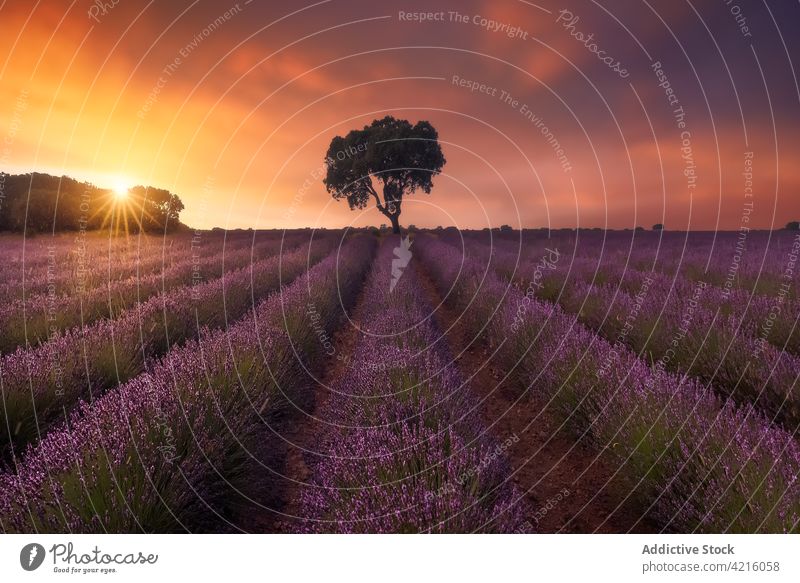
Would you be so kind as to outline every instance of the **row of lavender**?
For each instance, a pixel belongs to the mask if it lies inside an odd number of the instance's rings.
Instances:
[[[555,301],[567,312],[578,315],[579,320],[611,341],[626,344],[659,368],[691,375],[737,401],[754,403],[772,419],[776,419],[793,431],[800,426],[800,357],[796,351],[800,342],[800,302],[778,296],[751,296],[743,290],[729,290],[683,277],[623,268],[618,278],[598,285],[596,267],[586,261],[572,262],[554,245],[540,249],[542,254],[537,260],[518,263],[518,253],[504,245],[494,246],[491,262],[499,274],[520,282],[524,288],[545,300]],[[484,261],[488,261],[490,247],[468,244],[469,249]]]
[[[567,258],[593,265],[598,280],[614,280],[622,270],[632,269],[684,277],[692,281],[703,281],[727,290],[741,289],[749,294],[772,296],[785,294],[796,298],[800,280],[800,231],[707,232],[670,232],[598,231],[580,230],[531,231],[503,233],[479,232],[447,233],[451,240],[458,242],[462,238],[490,245],[510,245],[521,250],[523,260],[540,256],[543,248],[557,246]]]
[[[85,259],[94,261],[106,256],[131,259],[138,253],[137,249],[153,251],[165,243],[164,237],[145,235],[134,237],[119,237],[112,235],[107,231],[103,232],[83,232],[61,233],[37,236],[22,236],[11,234],[0,234],[0,258],[5,268],[3,272],[3,281],[10,280],[44,267],[54,258],[60,266],[76,260],[78,255],[82,255]],[[178,247],[188,248],[190,238],[179,235],[171,238]]]
[[[482,262],[463,257],[460,249],[427,237],[417,244],[417,253],[425,258],[441,291],[451,290],[447,300],[461,311],[471,334],[483,334],[497,350],[500,364],[520,390],[542,392],[576,437],[586,438],[618,460],[620,473],[628,478],[632,491],[666,530],[714,532],[797,532],[800,514],[800,448],[793,434],[771,424],[758,410],[748,405],[737,407],[732,400],[723,400],[697,381],[650,366],[623,345],[607,342],[554,304],[538,300],[535,295],[501,280]]]
[[[594,286],[587,284],[570,285],[560,302],[567,311],[580,314],[582,321],[609,339],[623,342],[641,354],[648,355],[657,366],[691,375],[714,387],[723,394],[742,402],[752,402],[770,417],[779,421],[792,431],[800,427],[800,357],[767,341],[768,336],[761,332],[771,329],[790,330],[796,326],[797,311],[794,318],[779,314],[777,304],[755,300],[745,307],[747,316],[727,311],[725,293],[719,288],[682,280],[671,282],[663,275],[638,274],[629,278],[628,282],[636,291],[622,291],[615,285]],[[754,318],[753,312],[763,310],[767,313]],[[800,337],[800,328],[794,336]]]
[[[288,408],[310,384],[309,372],[317,372],[323,359],[317,336],[320,329],[330,334],[343,318],[341,303],[352,303],[369,264],[374,244],[372,237],[357,236],[286,288],[269,296],[246,318],[224,331],[207,332],[170,353],[150,370],[73,413],[67,426],[52,432],[26,454],[16,473],[0,475],[0,527],[7,532],[159,532],[236,529],[242,516],[257,513],[262,505],[251,487],[259,475],[283,470],[279,467],[264,467],[273,418]],[[320,316],[312,320],[307,307],[315,305]]]
[[[202,284],[179,286],[122,312],[116,319],[102,319],[91,325],[58,333],[42,345],[28,349],[22,348],[0,359],[3,394],[1,413],[5,424],[0,435],[0,452],[7,460],[19,454],[24,447],[40,438],[50,426],[64,419],[80,399],[95,399],[109,388],[134,377],[145,369],[147,360],[166,354],[171,347],[198,335],[203,328],[215,329],[228,325],[249,312],[256,303],[304,271],[309,263],[317,263],[338,241],[338,237],[328,236],[314,240],[309,238],[297,248],[227,272],[225,276]]]
[[[253,244],[253,237],[239,235],[227,237],[214,233],[203,233],[198,236],[189,233],[158,237],[147,235],[124,237],[95,233],[75,234],[40,236],[33,239],[14,237],[0,253],[3,263],[0,272],[0,293],[9,298],[19,299],[25,296],[47,293],[52,290],[57,294],[74,293],[113,281],[151,273],[190,259],[194,255],[208,256],[221,251],[230,251]]]
[[[516,491],[509,480],[510,471],[504,460],[504,446],[489,439],[476,412],[476,405],[447,348],[444,339],[430,319],[431,310],[413,266],[408,266],[392,290],[392,253],[400,238],[390,237],[384,241],[364,293],[360,320],[365,327],[344,374],[334,386],[327,408],[319,415],[328,425],[316,448],[319,458],[313,466],[313,480],[302,496],[302,515],[307,518],[302,529],[314,532],[350,532],[383,533],[414,532],[513,532],[525,529]]]
[[[571,276],[583,283],[592,283],[596,286],[618,287],[630,294],[638,294],[645,286],[671,292],[671,296],[679,298],[688,296],[705,309],[715,311],[719,310],[723,316],[728,316],[741,330],[762,344],[767,343],[778,349],[785,350],[795,355],[800,355],[800,327],[796,322],[800,309],[800,300],[788,282],[783,292],[774,295],[754,294],[744,289],[720,287],[701,279],[690,279],[681,275],[672,276],[642,270],[618,268],[604,271],[602,279],[595,276],[593,267],[573,265]],[[547,283],[551,289],[560,283],[558,274]]]
[[[650,256],[646,261],[641,255],[657,253],[669,256],[670,249],[626,248],[587,249],[581,246],[574,256],[569,247],[563,247],[561,237],[539,239],[521,249],[518,243],[506,240],[497,242],[493,247],[507,258],[503,262],[504,276],[510,277],[514,266],[529,266],[540,259],[548,248],[559,249],[563,259],[555,272],[545,274],[540,283],[553,299],[566,286],[572,286],[572,279],[595,285],[618,285],[630,293],[638,293],[642,287],[642,279],[647,278],[655,280],[655,287],[668,290],[675,288],[674,293],[678,295],[685,290],[692,296],[697,288],[708,289],[711,293],[698,294],[697,302],[707,307],[720,310],[737,318],[749,334],[796,354],[800,354],[800,327],[794,324],[800,309],[800,300],[797,296],[797,276],[800,271],[800,234],[789,240],[784,236],[780,239],[784,244],[782,249],[771,251],[764,261],[762,276],[776,283],[770,293],[757,293],[760,284],[750,289],[742,277],[718,282],[711,268],[705,271],[693,264],[667,270]],[[475,236],[472,240],[490,246],[490,241]],[[690,251],[697,256],[702,248],[692,247]],[[681,261],[681,257],[669,257],[674,261]]]
[[[119,280],[107,279],[78,293],[52,294],[47,291],[8,302],[0,308],[0,351],[7,352],[27,344],[35,345],[47,340],[53,331],[65,330],[80,325],[84,326],[102,318],[114,318],[127,309],[160,293],[169,291],[176,286],[201,283],[222,276],[224,271],[243,267],[260,258],[277,254],[282,249],[295,246],[302,236],[290,236],[285,239],[277,238],[251,246],[245,245],[235,250],[217,251],[206,257],[197,256],[195,250],[185,251],[170,265],[160,270],[155,267],[151,271],[133,275]]]

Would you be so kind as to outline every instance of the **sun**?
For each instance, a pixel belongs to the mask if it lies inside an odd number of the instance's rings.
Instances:
[[[108,227],[111,231],[118,234],[122,232],[129,235],[131,227],[138,232],[141,228],[141,216],[150,217],[144,209],[137,208],[139,204],[135,192],[131,192],[134,183],[125,175],[108,175],[104,181],[108,186],[105,191],[109,193],[108,199],[95,211],[94,216],[102,216],[102,228]]]
[[[114,178],[112,186],[112,190],[114,197],[118,200],[122,200],[127,198],[131,187],[131,182],[125,177],[119,176]]]

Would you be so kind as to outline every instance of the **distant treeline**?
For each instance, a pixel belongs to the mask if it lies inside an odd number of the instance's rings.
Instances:
[[[0,172],[0,231],[26,231],[30,233],[77,230],[118,229],[132,231],[172,231],[185,228],[179,221],[179,214],[185,208],[179,197],[163,189],[139,186],[131,188],[126,198],[117,197],[112,190],[100,188],[88,182],[81,182],[66,176],[59,177],[40,173],[13,175]]]

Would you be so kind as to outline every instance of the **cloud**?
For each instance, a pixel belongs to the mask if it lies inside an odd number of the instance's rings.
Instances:
[[[757,153],[758,226],[770,225],[774,211],[782,222],[800,216],[798,159],[799,139],[793,130],[797,101],[782,44],[770,31],[769,14],[754,6],[747,15],[760,37],[756,50],[769,86],[769,102],[753,54],[725,12],[699,8],[704,23],[685,5],[658,5],[660,18],[641,3],[608,14],[593,2],[575,2],[581,30],[593,33],[605,50],[625,61],[632,77],[622,80],[554,20],[560,4],[540,2],[551,14],[521,2],[470,1],[452,4],[416,0],[403,3],[403,10],[458,10],[468,22],[400,23],[396,7],[374,2],[327,3],[292,16],[293,8],[272,3],[250,3],[205,33],[231,6],[215,2],[138,4],[121,2],[96,24],[87,18],[86,7],[10,1],[0,10],[4,25],[0,46],[8,59],[0,81],[3,96],[29,91],[18,132],[6,158],[9,169],[47,169],[96,180],[117,173],[180,193],[197,225],[260,226],[344,225],[356,217],[344,204],[332,203],[321,183],[312,184],[289,225],[281,218],[312,170],[318,167],[331,138],[387,113],[415,120],[429,119],[439,130],[449,162],[432,195],[406,207],[406,222],[455,221],[467,227],[517,223],[517,207],[523,224],[632,226],[657,222],[665,211],[670,223],[737,228],[741,213],[741,160],[747,147]],[[664,65],[690,123],[699,183],[695,193],[687,192],[678,128],[671,108],[642,48]],[[523,103],[557,138],[574,169],[565,173],[543,131],[521,112]],[[472,22],[475,16],[519,27],[530,39],[512,38]],[[452,84],[453,74],[498,89],[494,94],[474,92]],[[213,174],[215,186],[202,214],[191,209],[199,206],[204,180]],[[0,111],[0,128],[10,128],[12,109]],[[731,70],[731,79],[712,41],[716,40]],[[181,63],[162,80],[165,71],[178,56]],[[770,104],[775,112],[777,137],[773,137]],[[383,222],[372,213],[358,220]],[[504,90],[517,105],[499,97]]]

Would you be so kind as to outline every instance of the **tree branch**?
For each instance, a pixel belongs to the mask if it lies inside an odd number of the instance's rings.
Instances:
[[[375,199],[378,210],[383,214],[388,217],[390,217],[390,215],[386,209],[381,203],[378,193],[375,190],[372,184],[371,180],[367,181],[369,182],[365,182],[368,191]]]

